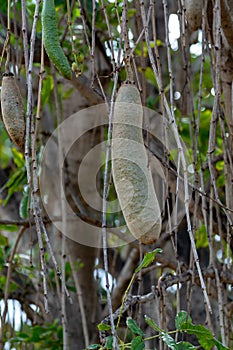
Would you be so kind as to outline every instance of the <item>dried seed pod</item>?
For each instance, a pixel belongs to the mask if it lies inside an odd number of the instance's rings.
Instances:
[[[192,33],[197,30],[200,29],[201,29],[202,23],[202,0],[185,0],[186,13],[187,19],[189,26],[190,33]]]
[[[43,0],[42,17],[42,26],[44,38],[44,46],[47,54],[54,65],[63,76],[68,79],[72,79],[72,71],[69,63],[60,45],[60,43],[57,29],[56,14],[54,0]]]
[[[4,75],[2,80],[1,97],[1,104],[2,116],[5,127],[12,141],[22,150],[24,149],[25,139],[25,116],[23,103],[19,88],[12,73]]]
[[[127,225],[131,233],[144,244],[150,244],[156,241],[159,237],[161,230],[161,216],[159,204],[156,196],[151,173],[148,163],[148,159],[142,135],[142,128],[143,110],[139,92],[135,85],[131,84],[123,84],[119,90],[114,109],[114,114],[112,140],[112,153],[113,179],[121,208]]]

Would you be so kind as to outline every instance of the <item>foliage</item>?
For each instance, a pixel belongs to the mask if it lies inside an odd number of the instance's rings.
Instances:
[[[146,324],[151,328],[150,333],[154,331],[158,334],[147,337],[144,331],[136,322],[132,317],[127,317],[126,322],[125,334],[130,331],[131,337],[131,342],[126,342],[118,337],[118,341],[120,345],[121,350],[127,349],[138,350],[143,350],[146,346],[146,342],[153,339],[157,339],[161,338],[164,343],[169,349],[176,350],[191,350],[198,349],[198,346],[194,346],[190,342],[184,341],[176,341],[172,336],[179,335],[182,340],[184,334],[192,335],[196,336],[197,340],[204,350],[211,350],[215,345],[218,350],[230,350],[229,348],[224,346],[218,339],[216,339],[209,329],[200,324],[196,325],[192,323],[192,319],[186,311],[180,311],[175,318],[175,323],[176,329],[168,332],[162,329],[153,319],[146,315],[144,318]],[[162,249],[158,248],[150,252],[146,253],[142,261],[135,270],[135,273],[130,281],[129,286],[126,290],[126,294],[129,289],[136,274],[146,267],[153,263],[157,253],[162,253]],[[97,349],[101,350],[106,349],[113,349],[112,343],[114,338],[110,335],[105,338],[105,345],[93,344],[87,347],[88,350],[93,349]],[[97,329],[101,332],[111,332],[111,325],[104,323],[100,323]],[[118,329],[119,321],[122,315],[122,308],[127,296],[125,295],[122,301],[116,330]]]
[[[9,179],[4,185],[1,190],[5,190],[7,191],[7,195],[3,201],[2,204],[5,206],[9,201],[12,196],[17,192],[22,192],[23,188],[26,183],[26,175],[24,159],[22,153],[17,150],[16,148],[12,148],[12,153],[14,165],[14,170],[11,175]]]
[[[16,335],[10,340],[11,344],[17,345],[22,344],[34,344],[34,350],[45,349],[57,350],[62,349],[62,328],[59,324],[59,320],[55,320],[52,324],[47,323],[43,326],[38,325],[32,326],[25,326],[23,331],[16,332]]]
[[[142,269],[150,265],[155,259],[156,254],[158,253],[162,253],[162,249],[158,248],[155,249],[151,252],[147,252],[144,257],[142,261],[139,266],[135,269],[135,273],[137,273]]]
[[[163,342],[169,349],[176,350],[193,350],[198,349],[200,345],[204,350],[211,350],[215,345],[218,350],[231,350],[225,346],[218,340],[214,336],[209,329],[202,325],[198,324],[194,325],[191,318],[186,311],[180,311],[176,316],[175,321],[176,329],[168,332],[160,328],[153,319],[146,315],[145,320],[146,324],[150,327],[152,334],[154,330],[158,334],[146,337],[144,332],[134,320],[129,316],[126,321],[127,330],[131,332],[132,341],[125,343],[123,340],[119,339],[120,348],[121,350],[125,349],[140,350],[144,349],[148,340],[161,338]],[[178,335],[182,339],[184,334],[194,335],[198,338],[199,345],[195,346],[187,341],[177,341],[174,339],[174,335]],[[112,336],[108,336],[106,340],[106,344],[102,346],[98,344],[93,344],[87,347],[88,350],[93,349],[113,349],[112,345]],[[98,326],[99,330],[107,330],[108,327],[103,327],[103,324]]]

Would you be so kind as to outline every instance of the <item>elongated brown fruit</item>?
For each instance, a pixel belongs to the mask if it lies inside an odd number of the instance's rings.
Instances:
[[[145,244],[150,244],[156,241],[159,237],[161,230],[161,220],[160,209],[153,183],[151,172],[148,163],[148,159],[142,136],[142,128],[143,110],[139,92],[136,86],[132,84],[125,84],[120,87],[116,100],[114,110],[112,141],[112,151],[113,179],[121,208],[127,225],[133,236]]]
[[[13,74],[9,73],[4,75],[2,80],[1,97],[1,106],[3,121],[6,129],[12,141],[22,150],[24,149],[25,139],[25,116],[23,104],[22,99],[18,85],[17,85]]]

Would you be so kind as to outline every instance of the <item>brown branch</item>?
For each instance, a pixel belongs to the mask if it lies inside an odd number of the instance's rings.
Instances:
[[[118,319],[120,313],[123,313],[129,309],[129,307],[133,306],[133,305],[141,303],[144,304],[154,299],[157,295],[157,287],[156,289],[153,285],[152,288],[152,292],[149,293],[145,295],[129,295],[126,300],[124,304],[123,309],[120,306],[114,313],[114,320]],[[109,316],[108,316],[104,318],[104,319],[101,323],[109,324],[110,320],[109,321]]]
[[[92,105],[101,104],[99,103],[104,103],[104,98],[101,93],[97,88],[92,88],[91,85],[91,80],[89,79],[83,74],[77,78],[74,73],[71,81],[70,81],[74,88],[78,90],[83,97],[87,99],[88,102]],[[36,42],[34,56],[34,63],[40,63],[41,57],[41,43],[38,43],[38,39]],[[48,57],[46,53],[45,52],[44,61],[45,66],[49,66],[50,62]],[[10,47],[11,55],[14,55],[14,49],[10,44]],[[0,44],[0,51],[2,52],[3,48],[3,44]],[[24,64],[24,56],[22,56],[22,64]]]
[[[72,81],[71,79],[71,83],[80,93],[80,94],[88,100],[90,104],[94,105],[102,103],[104,103],[104,98],[99,90],[91,88],[91,81],[83,74],[77,78],[76,77],[73,73]]]
[[[221,5],[221,25],[224,33],[227,39],[229,46],[230,44],[231,49],[233,49],[233,38],[232,34],[233,28],[233,0],[222,0],[220,1]]]
[[[0,219],[0,225],[15,225],[20,226],[29,227],[30,223],[29,220],[18,220]],[[33,223],[32,224],[33,226]]]
[[[138,295],[132,296],[134,295],[128,295],[128,296],[124,303],[123,307],[124,308],[120,307],[113,313],[113,318],[114,320],[118,319],[119,316],[125,312],[131,307],[134,305],[139,304],[139,303],[144,304],[150,301],[154,300],[157,295],[157,293],[156,289],[152,286],[152,291],[149,293],[145,295]],[[100,331],[99,334],[101,343],[105,345],[106,338],[108,333],[104,331]],[[107,316],[100,322],[106,324],[110,324],[110,318],[111,317]]]
[[[123,309],[120,307],[114,312],[113,317],[115,321],[119,316],[120,312],[123,313],[127,311],[131,307],[136,304],[149,302],[154,299],[158,294],[159,288],[152,286],[152,292],[145,295],[129,295],[124,303]],[[165,290],[170,287],[179,283],[183,283],[187,282],[191,280],[193,276],[193,272],[188,270],[184,272],[180,275],[174,275],[170,273],[166,273],[165,275],[160,278],[159,283],[160,289],[162,288]],[[227,284],[233,285],[233,273],[229,270],[224,270],[219,273],[219,276],[222,283]],[[203,277],[206,278],[215,279],[215,273],[214,268],[210,267],[203,271]],[[201,285],[200,284],[199,276],[197,271],[194,272],[194,280],[197,285]],[[102,323],[109,324],[109,315],[100,322]]]
[[[180,283],[184,283],[191,280],[193,273],[193,272],[188,270],[179,275],[173,275],[170,273],[168,273],[161,277],[160,281],[160,285],[161,285],[166,289],[176,284]],[[222,283],[226,284],[233,285],[233,274],[230,270],[226,270],[219,272],[219,276]],[[214,268],[210,267],[206,268],[208,269],[203,270],[203,274],[204,278],[216,279],[215,278],[215,273]],[[197,285],[200,285],[200,283],[198,275],[196,271],[194,273],[194,280]],[[220,271],[220,267],[218,270]]]

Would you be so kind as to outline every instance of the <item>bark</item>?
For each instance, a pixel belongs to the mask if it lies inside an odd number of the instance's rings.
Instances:
[[[222,0],[220,1],[221,5],[221,23],[222,29],[224,33],[228,43],[232,50],[233,50],[233,34],[232,36],[233,30],[233,1],[231,0]]]

